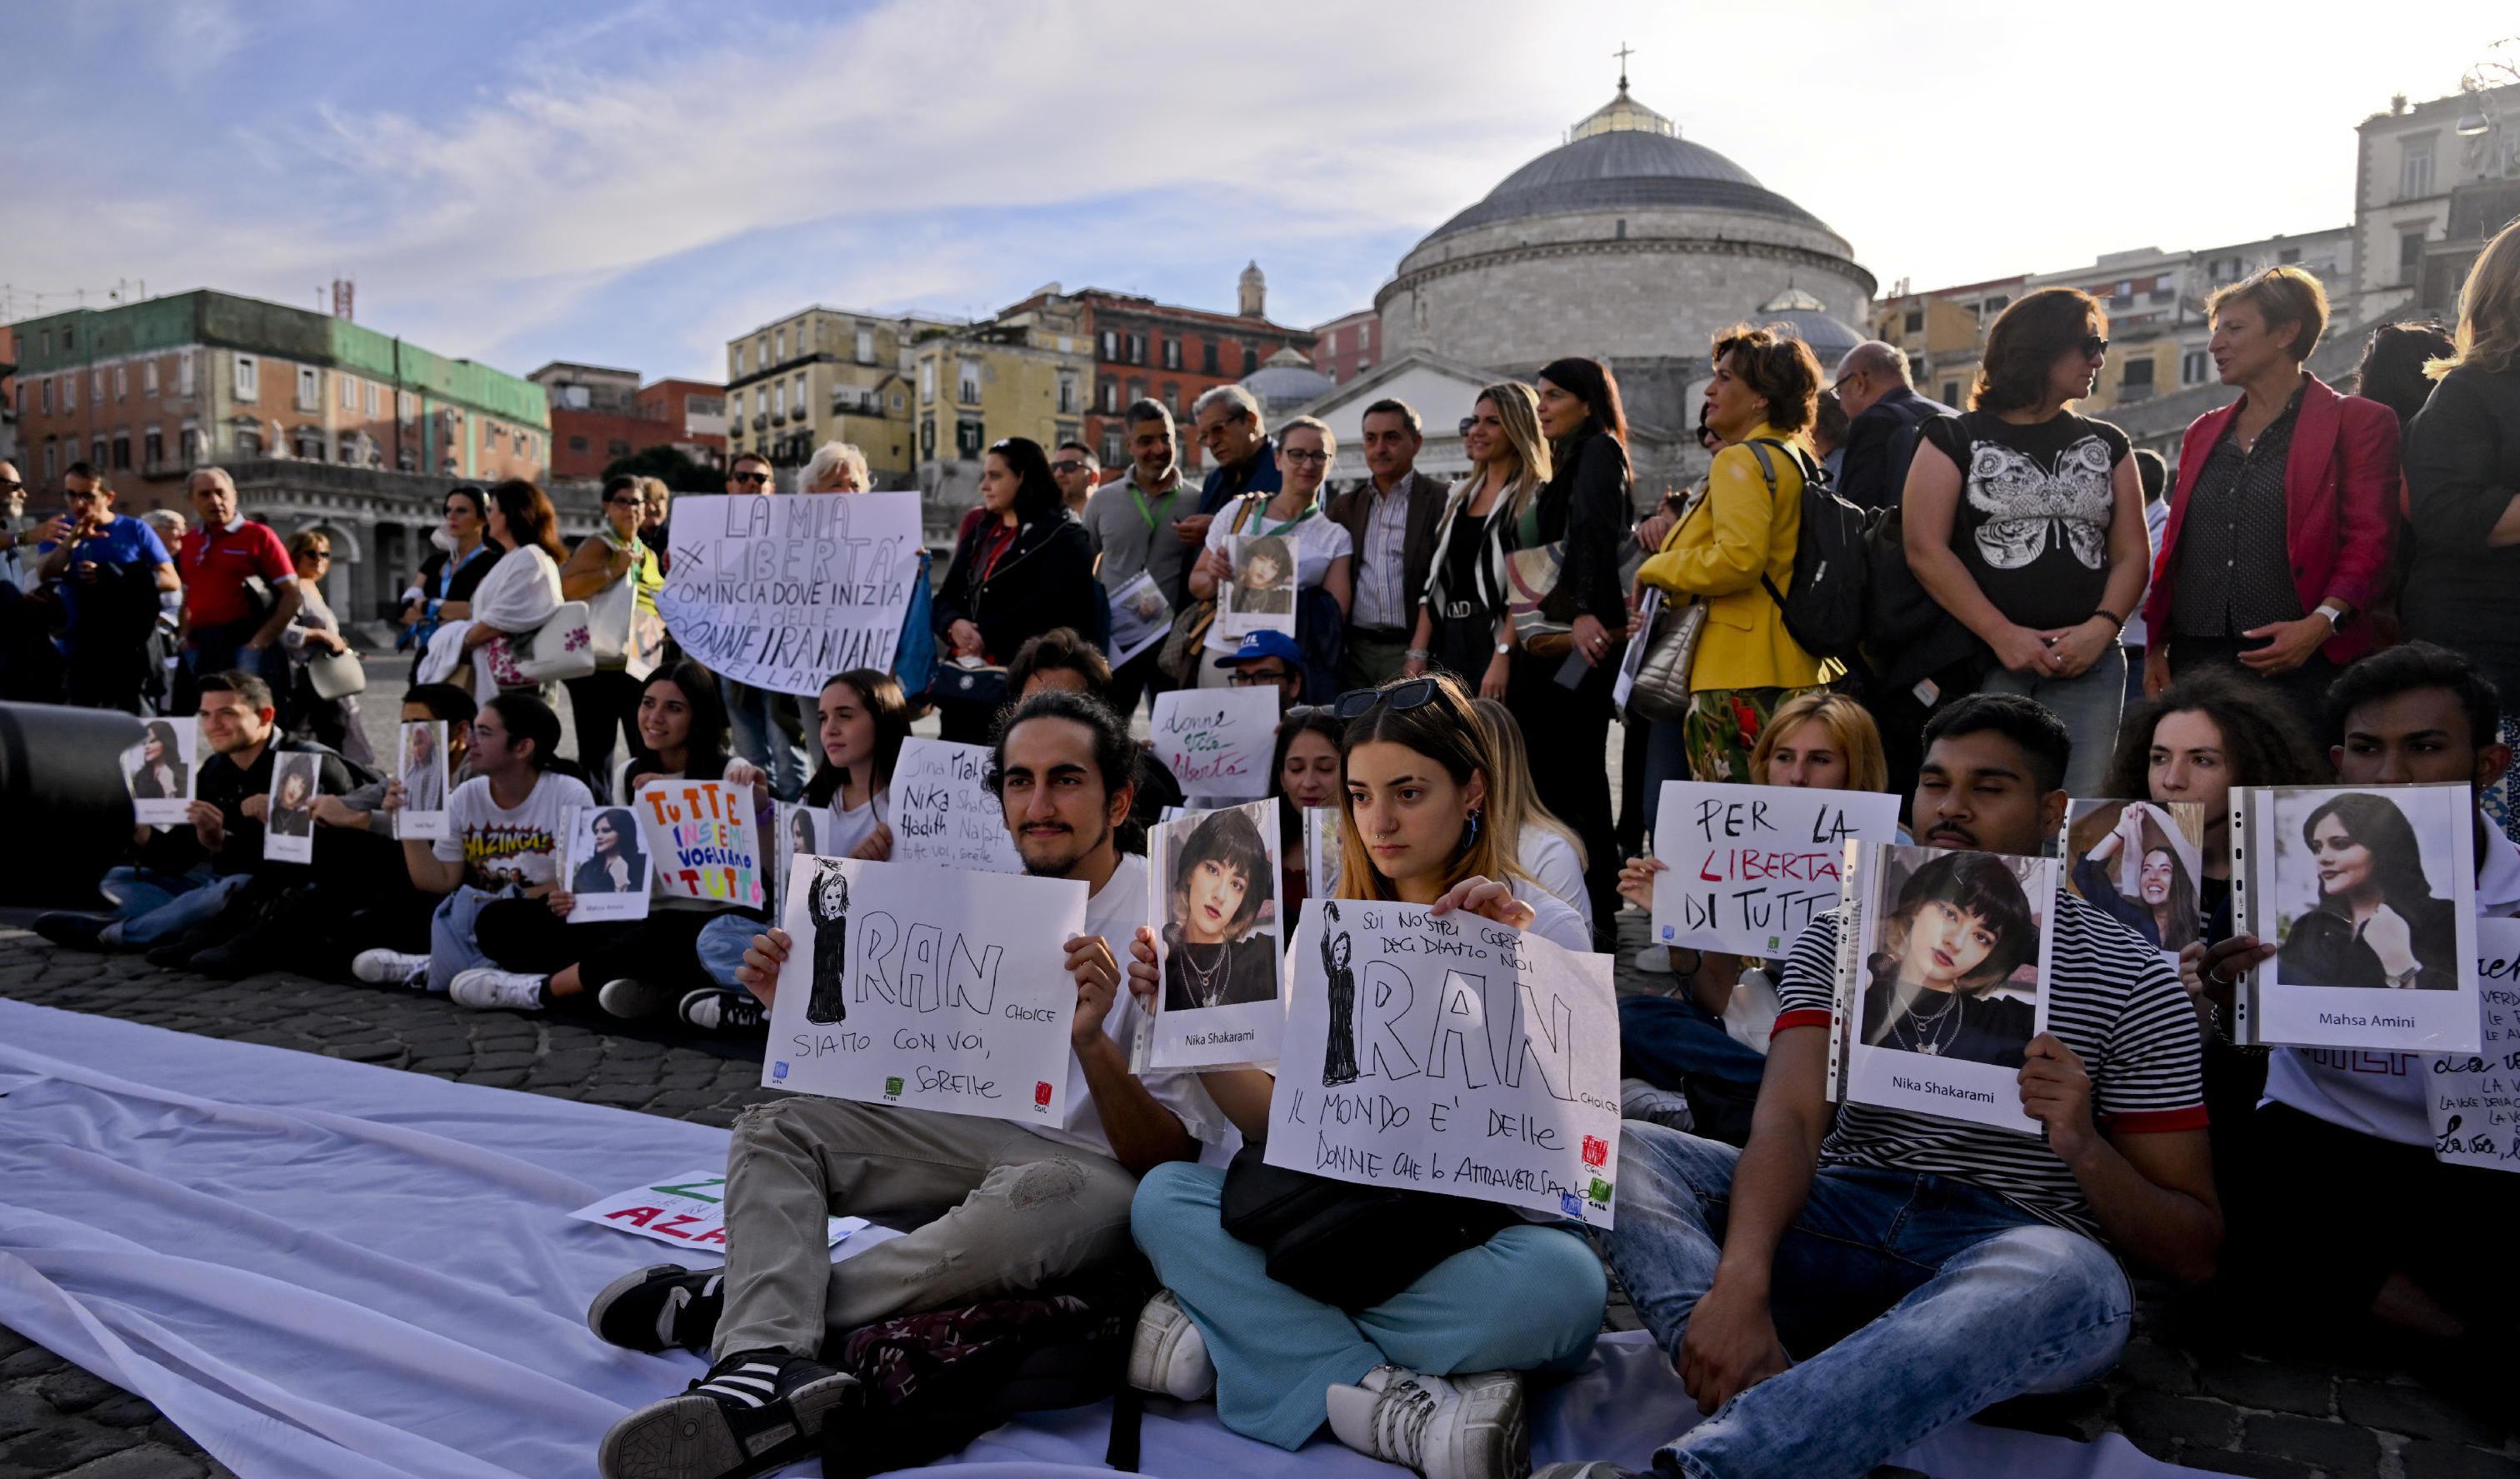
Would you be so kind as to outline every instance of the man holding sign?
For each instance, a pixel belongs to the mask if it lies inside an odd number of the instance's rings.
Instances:
[[[744,1111],[730,1146],[725,1212],[730,1259],[722,1277],[664,1265],[625,1276],[597,1296],[588,1319],[600,1335],[635,1350],[712,1349],[716,1365],[698,1388],[632,1412],[607,1435],[599,1457],[603,1474],[751,1474],[815,1451],[828,1418],[858,1404],[854,1380],[815,1359],[829,1337],[902,1312],[1008,1296],[1056,1281],[1129,1251],[1128,1210],[1138,1175],[1161,1162],[1195,1157],[1199,1143],[1186,1125],[1214,1124],[1216,1112],[1188,1074],[1144,1084],[1127,1071],[1139,1008],[1123,992],[1116,950],[1148,920],[1146,861],[1117,851],[1115,829],[1130,811],[1137,752],[1124,724],[1099,701],[1048,693],[1025,701],[1001,728],[991,768],[1006,824],[1030,875],[1079,880],[1090,888],[1085,931],[1058,947],[1076,987],[1064,1122],[1034,1127],[987,1117],[792,1096]],[[853,1208],[942,1211],[933,1221],[835,1267],[829,1262],[827,1217]],[[758,936],[739,979],[771,1001],[792,943],[784,929]]]

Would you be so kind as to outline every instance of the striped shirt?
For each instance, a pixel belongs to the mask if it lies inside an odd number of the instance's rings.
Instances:
[[[2049,1031],[2077,1054],[2092,1077],[2094,1114],[2103,1130],[2112,1134],[2196,1130],[2207,1124],[2201,1085],[2201,1041],[2193,1009],[2163,955],[2079,897],[2061,891],[2057,899],[2048,1008]],[[2043,1137],[1848,1101],[1822,1149],[1821,1163],[1944,1176],[1995,1192],[2036,1217],[2099,1238],[2100,1234],[2079,1183]],[[1830,1026],[1840,910],[1816,917],[1798,938],[1776,983],[1780,1008],[1774,1030]]]

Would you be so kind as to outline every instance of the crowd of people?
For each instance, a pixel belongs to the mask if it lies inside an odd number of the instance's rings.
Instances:
[[[729,782],[751,796],[765,835],[780,801],[821,809],[826,851],[880,861],[893,850],[892,767],[922,712],[989,749],[988,782],[1026,872],[1089,886],[1085,931],[1038,948],[1077,987],[1065,1122],[1045,1127],[789,1095],[744,1112],[730,1149],[725,1268],[632,1270],[595,1298],[590,1325],[623,1347],[707,1353],[708,1375],[623,1419],[603,1441],[604,1473],[758,1474],[882,1416],[833,1342],[901,1315],[1057,1290],[1143,1256],[1160,1289],[1137,1315],[1128,1379],[1289,1451],[1320,1434],[1437,1479],[1527,1473],[1527,1382],[1583,1362],[1602,1319],[1606,1261],[1704,1413],[1654,1459],[1667,1475],[1854,1475],[1997,1401],[2095,1380],[2127,1342],[2137,1273],[2166,1277],[2266,1338],[2355,1342],[2382,1330],[2446,1384],[2487,1371],[2516,1310],[2484,1253],[2520,1207],[2509,1176],[2435,1159],[2415,1054],[2241,1046],[2232,983],[2276,948],[2234,927],[2228,793],[2239,785],[2448,783],[2471,788],[2477,911],[2520,917],[2520,851],[2505,799],[2520,695],[2520,224],[2478,258],[2454,329],[2383,328],[2350,396],[2304,370],[2327,313],[2316,279],[2278,267],[2216,295],[2212,356],[2237,399],[2190,427],[2174,475],[2071,405],[2091,392],[2109,346],[2102,306],[2070,288],[2030,292],[1996,318],[1966,411],[1919,397],[1890,345],[1850,350],[1830,380],[1798,337],[1748,325],[1716,336],[1702,417],[1707,477],[1638,511],[1616,377],[1580,357],[1480,390],[1462,425],[1473,471],[1447,490],[1418,471],[1419,412],[1380,401],[1363,415],[1367,478],[1336,494],[1333,432],[1224,385],[1192,408],[1213,470],[1192,489],[1161,402],[1125,409],[1129,467],[1102,482],[1090,450],[1009,439],[987,449],[981,496],[894,666],[836,673],[809,702],[728,683],[689,657],[577,680],[573,756],[547,694],[487,667],[411,688],[401,717],[446,725],[446,834],[401,838],[406,780],[374,772],[290,663],[339,639],[314,592],[324,551],[242,518],[224,474],[194,474],[198,526],[175,550],[114,513],[104,477],[72,469],[72,512],[12,539],[29,581],[0,592],[0,617],[42,622],[69,700],[146,711],[149,693],[83,689],[81,656],[141,610],[172,617],[174,712],[198,716],[202,753],[186,826],[137,829],[103,914],[45,916],[48,939],[232,975],[283,964],[510,1010],[584,1010],[758,1032],[791,944],[756,907],[659,897],[641,921],[564,924],[577,891],[617,885],[602,858],[562,874],[564,819],[666,777]],[[1284,847],[1277,901],[1393,900],[1477,916],[1581,952],[1610,947],[1621,903],[1650,909],[1652,806],[1666,778],[1897,794],[1905,838],[1968,855],[2052,852],[2072,797],[2203,805],[2195,921],[2059,895],[2047,1023],[2017,1058],[2019,1103],[2038,1135],[1826,1098],[1840,913],[1821,914],[1774,960],[1649,946],[1650,990],[1620,1003],[1624,1109],[1615,1230],[1512,1214],[1427,1219],[1410,1245],[1357,1244],[1364,1293],[1342,1303],[1272,1278],[1263,1249],[1229,1232],[1239,1169],[1268,1131],[1269,1070],[1131,1071],[1129,1046],[1159,989],[1142,834],[1181,790],[1129,723],[1149,695],[1226,685],[1273,689],[1282,714],[1270,782],[1286,838],[1326,808],[1337,839],[1326,856]],[[530,482],[450,493],[442,541],[398,612],[423,649],[518,642],[553,605],[619,587],[652,610],[665,500],[626,477],[607,487],[606,526],[571,554]],[[1833,498],[1864,512],[1868,625],[1860,643],[1818,642],[1791,594]],[[1238,533],[1280,539],[1296,586],[1292,625],[1227,640],[1213,621]],[[1627,795],[1615,806],[1605,762],[1622,652],[1684,632],[1671,720],[1630,720]],[[313,862],[262,858],[274,764],[311,758]],[[1145,575],[1170,605],[1170,635],[1112,666],[1105,602]],[[911,1232],[832,1265],[826,1216],[914,1211]],[[864,491],[864,461],[844,446],[818,455],[806,490]],[[134,786],[177,784],[161,721]],[[776,470],[743,455],[728,491],[771,492]],[[1631,633],[1640,592],[1662,592],[1666,628]],[[989,682],[956,699],[933,677],[955,666]]]

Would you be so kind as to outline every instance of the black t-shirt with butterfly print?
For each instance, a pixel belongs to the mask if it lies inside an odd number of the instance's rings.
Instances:
[[[1960,468],[1963,483],[1954,518],[1953,547],[1990,603],[2014,624],[2033,630],[2076,626],[2101,606],[2108,580],[2108,531],[2113,510],[2112,474],[2132,451],[2126,434],[2112,425],[2064,412],[2036,425],[2014,425],[1990,412],[1972,411],[1926,421],[1919,434]]]

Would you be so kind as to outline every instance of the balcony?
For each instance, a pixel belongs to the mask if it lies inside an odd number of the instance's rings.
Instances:
[[[762,430],[769,425],[766,413],[756,413],[751,420],[751,428],[757,432]]]

